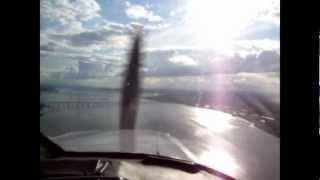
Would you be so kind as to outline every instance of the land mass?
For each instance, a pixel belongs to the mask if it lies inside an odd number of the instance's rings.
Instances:
[[[188,105],[190,106],[217,110],[229,113],[235,116],[241,117],[251,122],[253,126],[255,126],[265,131],[278,137],[280,136],[280,107],[279,103],[273,102],[267,97],[262,94],[252,92],[226,91],[221,92],[217,91],[208,92],[204,91],[200,92],[190,91],[180,91],[158,90],[146,90],[146,92],[153,92],[154,95],[144,97],[144,98],[157,101],[174,103]]]

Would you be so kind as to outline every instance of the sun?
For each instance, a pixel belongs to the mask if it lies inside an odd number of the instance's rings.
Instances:
[[[257,16],[267,8],[270,7],[271,1],[269,0],[186,0],[186,14],[184,22],[193,34],[195,40],[195,44],[198,46],[210,48],[210,47],[223,49],[230,48],[231,44],[236,38],[240,37],[243,32],[248,25],[250,25]]]

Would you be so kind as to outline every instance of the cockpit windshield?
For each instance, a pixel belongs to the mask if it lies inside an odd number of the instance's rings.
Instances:
[[[279,0],[164,0],[158,1],[138,0],[40,0],[40,131],[65,150],[85,152],[109,152],[146,153],[196,161],[217,169],[240,179],[279,179],[279,146],[280,124],[279,70],[280,65],[279,20],[280,13]],[[257,164],[264,164],[266,168],[258,168]]]

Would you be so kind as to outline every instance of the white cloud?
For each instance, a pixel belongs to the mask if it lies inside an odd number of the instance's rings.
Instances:
[[[279,104],[280,90],[280,81],[278,76],[273,73],[238,73],[236,74],[216,74],[208,76],[173,76],[169,78],[165,77],[146,77],[143,84],[145,88],[161,88],[185,90],[202,90],[206,91],[211,90],[211,91],[218,90],[224,90],[221,92],[254,92],[264,96],[268,98],[268,100]]]
[[[187,56],[183,55],[176,55],[178,56],[174,56],[169,59],[169,61],[173,62],[174,63],[183,65],[192,66],[196,66],[198,63],[193,59]]]
[[[170,12],[169,14],[170,16],[174,16],[178,15],[182,13],[186,10],[185,7],[181,7],[177,8],[177,9]]]
[[[156,50],[147,52],[145,58],[145,67],[150,70],[146,75],[159,76],[181,76],[185,75],[194,76],[201,74],[203,75],[216,74],[233,74],[243,72],[265,73],[266,72],[279,72],[280,66],[280,55],[278,51],[265,51],[253,52],[242,56],[238,53],[235,53],[229,56],[225,56],[217,53],[213,51],[195,50],[186,49],[184,50],[179,50]]]
[[[58,22],[62,24],[62,25],[66,25],[72,22],[77,21],[84,22],[82,21],[87,21],[96,17],[100,17],[99,10],[100,12],[100,7],[98,3],[94,0],[56,0],[52,1],[48,0],[42,0],[40,3],[40,12],[41,16],[49,19],[50,20]]]
[[[41,68],[44,72],[55,71],[60,71],[60,69],[56,69],[55,66],[49,65],[53,63],[62,66],[68,62],[76,62],[82,59],[109,64],[116,73],[120,66],[120,65],[124,63],[126,58],[126,50],[129,46],[129,33],[130,29],[129,25],[125,25],[111,22],[93,30],[85,29],[81,31],[60,31],[54,30],[42,32],[40,34],[40,49],[41,60],[44,62],[52,62],[49,64],[44,64]],[[47,76],[43,75],[43,79]]]
[[[74,29],[79,29],[77,30],[71,30],[73,29],[65,30],[60,30],[56,28],[51,28],[47,31],[41,32],[40,37],[40,45],[45,49],[53,49],[53,44],[54,46],[55,53],[86,53],[93,54],[98,52],[109,52],[115,49],[124,50],[128,47],[129,43],[130,32],[132,31],[132,27],[129,25],[125,25],[118,23],[108,22],[104,22],[94,29],[86,29],[81,26],[76,27],[80,24],[75,23]]]
[[[235,46],[237,49],[249,51],[255,51],[255,52],[263,50],[273,50],[280,51],[280,44],[278,40],[262,39],[260,40],[241,40],[236,42]]]
[[[270,2],[270,6],[268,6],[266,10],[261,13],[257,18],[257,20],[263,21],[266,22],[273,23],[277,25],[280,25],[280,2],[279,0],[275,0]]]
[[[108,47],[122,49],[128,48],[129,42],[130,40],[128,36],[122,35],[115,35],[111,36],[105,44],[108,49]]]
[[[78,21],[72,21],[67,24],[60,26],[55,26],[51,27],[45,31],[42,32],[51,33],[68,34],[80,33],[86,31],[86,28],[84,28],[82,22]]]
[[[280,80],[279,76],[275,73],[239,73],[234,75],[233,74],[231,82],[234,88],[238,90],[247,91],[258,92],[267,95],[270,99],[271,100],[275,102],[279,102],[280,92]]]
[[[162,18],[160,16],[156,15],[151,11],[150,11],[143,6],[139,5],[134,5],[128,2],[126,2],[127,9],[125,10],[126,14],[129,18],[136,19],[145,19],[151,22],[162,21]]]
[[[147,30],[162,30],[170,27],[171,25],[167,23],[162,23],[164,24],[149,25],[145,25],[144,29],[145,28]]]
[[[244,38],[240,39],[236,39],[230,42],[225,42],[225,44],[217,42],[204,41],[205,46],[195,43],[197,40],[197,35],[189,31],[189,29],[182,25],[176,25],[172,25],[164,28],[159,28],[159,30],[151,31],[146,39],[147,48],[151,50],[154,49],[193,49],[197,50],[199,49],[208,50],[212,50],[225,55],[232,54],[238,51],[245,51],[250,53],[259,51],[264,50],[280,50],[280,45],[279,40],[275,39],[268,39],[263,37],[251,40],[245,39]],[[155,30],[157,28],[151,27]]]

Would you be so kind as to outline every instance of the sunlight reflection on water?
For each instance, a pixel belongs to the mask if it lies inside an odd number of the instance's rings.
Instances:
[[[232,155],[225,150],[220,148],[210,148],[210,150],[206,151],[205,151],[201,154],[199,159],[201,163],[205,164],[217,170],[225,173],[234,177],[237,177],[237,174],[239,174],[240,168],[235,159]]]
[[[224,149],[225,145],[221,144],[219,146],[219,142],[215,142],[216,144],[215,146],[211,146],[204,149],[200,155],[198,159],[201,163],[205,164],[215,169],[235,177],[240,173],[241,168],[237,163],[235,157],[227,150],[229,149]],[[207,129],[215,133],[225,133],[230,130],[236,128],[236,126],[232,124],[234,117],[230,114],[219,111],[213,110],[204,109],[196,108],[193,112],[194,118],[196,122],[203,126]],[[196,132],[200,136],[201,132]]]
[[[195,116],[194,118],[196,122],[212,131],[217,133],[221,133],[231,129],[234,128],[236,127],[232,125],[231,122],[234,117],[230,114],[225,113],[220,111],[211,110],[201,109],[194,109],[193,115]]]

